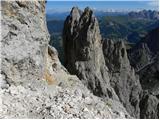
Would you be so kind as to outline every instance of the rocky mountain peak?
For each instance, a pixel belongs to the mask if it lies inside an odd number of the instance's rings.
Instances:
[[[70,13],[70,17],[71,15],[74,22],[75,20],[78,21],[79,21],[80,15],[80,9],[79,11],[78,7],[73,7]]]
[[[89,7],[86,7],[84,10],[83,15],[82,13],[82,18],[85,17],[91,19],[93,12]]]
[[[109,84],[109,76],[107,70],[108,69],[105,65],[105,62],[102,50],[101,36],[97,19],[93,16],[93,13],[91,9],[87,7],[81,15],[79,20],[78,23],[75,19],[71,19],[74,17],[69,15],[66,20],[64,26],[63,36],[63,40],[65,56],[65,65],[70,73],[72,74],[76,74],[83,82],[85,84],[93,91],[93,93],[98,95],[99,96],[108,96],[108,92],[113,93],[111,92],[110,92],[108,84]],[[75,23],[77,24],[73,26],[75,27],[69,27],[74,25],[71,24]],[[72,29],[73,33],[70,32],[70,29]],[[73,7],[72,12],[74,8]],[[112,95],[109,96],[112,97]]]
[[[97,40],[100,41],[101,39],[99,28],[97,20],[93,17],[92,16],[92,11],[88,8],[85,9],[83,13],[82,13],[80,17],[76,17],[80,15],[78,11],[79,11],[78,8],[74,8],[76,7],[72,8],[71,14],[68,16],[65,22],[63,34],[64,42],[64,49],[66,46],[66,44],[73,44],[69,47],[73,46],[75,49],[79,49],[81,50],[72,51],[70,51],[75,53],[69,55],[77,57],[80,59],[86,60],[91,58],[89,58],[90,56],[89,49],[94,49],[89,46],[89,45],[98,43],[97,47],[98,46],[102,43],[98,42],[96,42]],[[65,52],[68,50],[64,50]],[[81,45],[81,47],[78,46]],[[78,56],[75,55],[78,54]],[[89,48],[86,47],[88,46]],[[64,54],[67,55],[69,54]],[[71,33],[70,31],[71,29]],[[80,40],[77,40],[78,39]],[[75,48],[76,47],[78,48]],[[66,61],[67,63],[67,60]]]
[[[124,42],[120,41],[115,43],[111,40],[105,40],[103,43],[100,33],[98,22],[92,11],[90,8],[86,8],[80,17],[78,22],[71,18],[73,16],[68,16],[66,20],[64,25],[63,38],[63,42],[65,50],[64,49],[65,55],[65,65],[68,70],[71,74],[76,74],[79,78],[95,95],[106,98],[111,98],[115,100],[120,100],[123,105],[130,114],[135,117],[139,118],[140,112],[139,106],[141,90],[141,86],[139,82],[139,79],[134,70],[130,65],[126,49]],[[72,26],[71,23],[76,23],[73,28],[69,27]],[[72,28],[73,33],[69,32]]]

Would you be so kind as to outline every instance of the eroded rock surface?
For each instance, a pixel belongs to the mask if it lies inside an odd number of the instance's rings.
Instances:
[[[49,87],[47,85],[45,89],[39,89],[35,88],[34,90],[29,88],[25,88],[22,86],[12,86],[8,88],[10,89],[4,89],[0,91],[0,94],[3,100],[4,100],[2,106],[0,106],[0,117],[1,119],[8,118],[23,118],[38,119],[36,118],[42,119],[46,118],[51,119],[64,119],[69,118],[67,119],[79,118],[84,119],[93,118],[91,119],[100,118],[111,119],[122,118],[120,119],[126,118],[130,118],[127,112],[121,110],[117,110],[113,111],[107,102],[103,102],[100,98],[96,97],[85,88],[81,83],[82,82],[76,82],[76,78],[72,77],[74,83],[70,88],[66,87],[64,88],[59,86]],[[79,81],[78,78],[77,81]]]
[[[103,47],[104,57],[105,55],[106,66],[108,66],[111,76],[111,81],[110,79],[111,85],[114,89],[120,100],[123,104],[124,106],[131,115],[137,118],[141,117],[140,116],[140,111],[139,107],[140,97],[142,91],[140,81],[139,83],[139,78],[135,73],[134,68],[131,67],[130,64],[127,54],[126,48],[124,42],[122,41],[114,42],[111,40],[104,40]]]
[[[45,1],[1,1],[2,7],[1,6],[2,12],[2,17],[1,21],[2,27],[2,34],[1,47],[2,45],[1,52],[2,62],[1,69],[2,67],[1,73],[3,76],[3,81],[7,81],[0,85],[5,87],[4,83],[12,84],[17,84],[15,85],[23,84],[27,85],[29,82],[38,82],[38,80],[42,78],[44,73],[45,68],[47,51],[48,47],[49,36],[48,31],[46,27],[45,14]]]
[[[92,90],[95,95],[100,96],[106,97],[110,98],[115,97],[114,92],[110,87],[109,82],[108,68],[105,66],[105,62],[102,50],[102,45],[101,41],[102,39],[100,34],[98,22],[96,18],[93,14],[93,12],[89,7],[85,8],[84,12],[80,12],[79,8],[74,7],[71,12],[70,14],[65,21],[64,25],[63,36],[63,40],[65,56],[65,65],[68,70],[71,74],[76,74],[89,89]]]

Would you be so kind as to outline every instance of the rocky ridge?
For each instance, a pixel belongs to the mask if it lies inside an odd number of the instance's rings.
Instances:
[[[140,66],[140,70],[136,70],[140,77],[138,78],[134,70],[130,65],[125,47],[123,42],[114,43],[111,41],[106,41],[103,43],[99,30],[98,22],[90,9],[86,8],[83,12],[75,7],[72,10],[65,23],[64,35],[65,61],[66,68],[60,63],[56,49],[53,47],[48,45],[49,39],[48,31],[46,26],[45,13],[45,1],[1,1],[2,5],[1,9],[2,13],[2,17],[1,21],[2,25],[2,41],[1,39],[2,49],[1,53],[2,57],[0,84],[0,95],[1,99],[0,110],[0,118],[81,118],[131,118],[130,115],[139,118],[158,118],[159,101],[158,82],[159,76],[156,74],[160,71],[157,66],[158,62],[158,56],[157,47],[153,47],[155,42],[150,42],[158,39],[153,37],[149,34],[143,42],[145,45],[139,45],[144,47],[147,54],[154,62],[147,65]],[[143,94],[141,91],[141,83],[142,84]],[[70,75],[70,73],[78,75]],[[143,95],[140,97],[140,92]]]
[[[137,69],[141,64],[136,67],[132,65],[133,61],[131,61],[130,53],[131,52],[127,53],[126,47],[122,41],[115,43],[111,40],[102,40],[99,30],[99,26],[97,21],[91,9],[86,7],[82,13],[77,7],[73,7],[70,14],[65,21],[63,33],[63,41],[65,56],[65,65],[69,72],[78,76],[79,79],[96,95],[103,98],[104,100],[109,98],[114,101],[118,101],[123,104],[127,111],[130,115],[136,118],[157,118],[158,106],[157,100],[153,94],[156,94],[158,98],[157,90],[153,92],[151,97],[144,89],[148,83],[144,84],[142,82],[143,78],[137,73]],[[149,54],[151,53],[158,54],[157,50],[157,46],[155,38],[147,36],[147,41],[145,44],[141,45],[144,50],[143,55],[145,55],[144,60],[148,62],[148,61],[153,54]],[[140,49],[135,49],[134,53],[136,57],[131,60],[136,60],[137,55],[141,56],[141,52],[136,53],[135,51]],[[150,67],[146,68],[147,69],[157,73],[157,68]],[[152,75],[150,80],[153,82],[153,77]],[[159,86],[154,86],[155,90]],[[141,74],[147,74],[141,71]],[[155,45],[156,43],[156,47],[150,47]],[[155,101],[152,105],[151,101]],[[139,61],[134,63],[139,64]],[[150,73],[146,73],[149,75],[151,75]],[[154,36],[155,34],[150,33]],[[150,70],[153,68],[155,70]]]
[[[103,41],[100,34],[98,22],[91,9],[87,7],[84,11],[80,13],[78,8],[74,7],[69,15],[66,19],[64,26],[63,36],[63,40],[65,56],[65,65],[69,72],[78,76],[79,79],[96,95],[101,97],[105,99],[110,98],[117,101],[121,102],[123,105],[132,116],[139,118],[140,109],[139,108],[140,96],[141,90],[141,86],[133,68],[131,68],[124,43],[122,42],[115,44],[111,41],[106,41],[106,45]]]
[[[47,58],[48,62],[47,61],[48,66],[51,71],[50,72],[54,77],[55,81],[47,81],[48,79],[43,80],[48,82],[43,82],[43,88],[36,88],[31,86],[25,87],[21,85],[16,86],[12,85],[7,89],[1,89],[0,92],[2,100],[1,110],[0,117],[3,118],[36,118],[42,119],[46,118],[51,119],[58,119],[71,118],[69,119],[78,118],[84,119],[89,118],[126,118],[131,118],[130,116],[122,106],[110,100],[104,101],[100,98],[93,95],[81,82],[76,76],[69,75],[65,68],[59,62],[57,53],[55,49],[49,46],[50,51]]]
[[[45,1],[2,1],[2,20],[1,18],[2,26],[2,38],[1,42],[2,46],[2,65],[0,87],[1,102],[0,107],[0,118],[130,118],[130,115],[126,111],[124,107],[118,102],[110,100],[109,99],[104,101],[103,99],[95,96],[86,88],[76,76],[69,74],[67,70],[63,67],[59,61],[57,51],[52,47],[48,45],[49,39],[49,35],[46,27],[45,18]],[[80,58],[88,59],[87,57],[83,56]],[[85,20],[87,20],[84,15]],[[87,13],[87,15],[91,13]]]

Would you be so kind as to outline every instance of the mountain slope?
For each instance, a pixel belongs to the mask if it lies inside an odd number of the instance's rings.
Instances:
[[[141,118],[159,118],[159,113],[158,115],[159,109],[159,85],[159,44],[159,28],[156,28],[150,32],[138,43],[130,50],[129,51],[129,56],[131,63],[131,65],[135,67],[140,79],[140,82],[142,86],[143,91],[143,95],[140,104],[141,113],[140,114]]]
[[[139,79],[134,70],[130,65],[125,46],[123,42],[119,42],[115,44],[111,41],[104,40],[104,44],[100,34],[98,22],[92,12],[89,8],[85,8],[84,12],[80,15],[78,8],[73,8],[70,14],[66,19],[64,26],[63,36],[63,40],[65,56],[65,65],[71,74],[77,75],[82,82],[96,95],[102,97],[104,100],[109,98],[117,101],[121,102],[131,116],[138,118],[140,117],[140,110],[139,105],[140,99],[140,95],[142,91]]]
[[[103,37],[104,38],[108,38],[118,40],[118,39],[122,39],[133,43],[137,43],[141,38],[142,37],[144,37],[147,33],[149,31],[156,28],[159,24],[158,20],[142,19],[138,19],[130,17],[126,15],[127,16],[107,16],[99,18],[99,21],[101,33]]]
[[[148,33],[148,35],[147,35],[130,50],[129,51],[129,56],[131,63],[131,65],[135,68],[136,68],[137,71],[143,67],[143,66],[151,63],[155,57],[156,56],[159,54],[159,28],[157,28]]]
[[[0,105],[0,118],[38,118],[42,119],[47,118],[110,118],[130,118],[130,117],[124,108],[120,106],[121,104],[114,102],[113,105],[108,101],[104,101],[100,98],[93,95],[82,83],[77,77],[69,74],[67,70],[63,67],[59,61],[58,54],[54,47],[48,45],[49,40],[49,36],[48,31],[46,26],[45,15],[45,1],[2,1],[2,52],[1,50],[2,58],[2,65],[0,85],[1,104]]]

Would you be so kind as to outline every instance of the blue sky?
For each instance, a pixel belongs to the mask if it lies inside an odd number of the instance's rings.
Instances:
[[[136,10],[147,9],[156,10],[154,9],[158,10],[158,0],[144,0],[146,1],[138,0],[134,1],[130,0],[131,1],[127,0],[119,1],[120,0],[114,1],[116,0],[108,1],[109,0],[105,1],[83,1],[85,0],[73,1],[74,0],[70,1],[55,1],[47,0],[47,4],[46,9],[47,13],[56,12],[61,12],[70,11],[73,6],[77,6],[81,9],[83,9],[87,6],[88,6],[93,9],[98,10],[105,10],[107,9],[112,10],[110,9],[115,10]]]

